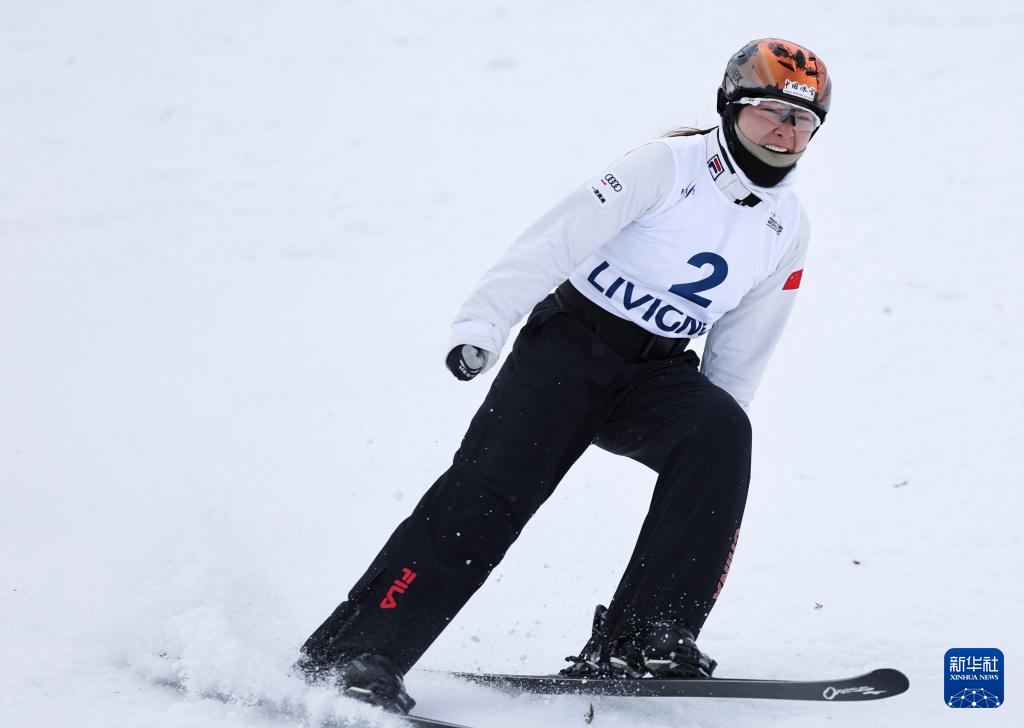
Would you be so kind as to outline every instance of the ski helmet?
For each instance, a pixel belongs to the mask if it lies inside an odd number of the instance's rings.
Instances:
[[[753,40],[730,58],[718,91],[718,111],[721,115],[727,105],[743,97],[773,97],[806,107],[816,113],[823,123],[831,102],[831,82],[825,65],[815,53],[806,47],[777,38]]]

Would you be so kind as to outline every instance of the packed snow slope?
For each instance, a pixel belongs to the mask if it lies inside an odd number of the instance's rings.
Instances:
[[[479,276],[525,226],[608,161],[675,126],[713,124],[715,91],[727,57],[751,37],[782,36],[817,48],[835,77],[833,112],[800,164],[799,190],[815,227],[798,306],[752,410],[756,445],[752,488],[734,568],[700,641],[728,677],[837,678],[888,665],[907,672],[912,690],[899,698],[864,704],[594,699],[595,726],[940,726],[975,722],[943,705],[943,655],[951,647],[999,647],[1008,662],[1005,705],[985,715],[986,726],[1024,725],[1021,456],[1024,403],[1019,209],[1022,6],[1015,2],[824,2],[808,7],[749,2],[344,2],[58,0],[0,6],[0,726],[150,727],[295,726],[245,705],[201,699],[209,691],[297,705],[311,716],[376,714],[300,684],[286,673],[300,643],[338,603],[388,535],[447,464],[494,374],[460,384],[442,366],[450,319]],[[580,725],[590,699],[511,697],[438,677],[428,669],[552,672],[587,639],[593,604],[609,599],[646,509],[654,478],[643,466],[594,450],[584,455],[487,583],[407,678],[422,713],[482,727]]]

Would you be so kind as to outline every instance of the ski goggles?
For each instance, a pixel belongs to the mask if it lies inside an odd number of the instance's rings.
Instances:
[[[737,102],[751,107],[753,113],[777,125],[783,125],[792,119],[796,133],[813,133],[822,123],[820,117],[808,108],[775,98],[753,97],[741,97]]]

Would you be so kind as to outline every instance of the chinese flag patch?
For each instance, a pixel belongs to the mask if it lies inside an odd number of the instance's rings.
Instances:
[[[800,286],[803,272],[803,268],[790,274],[783,287],[783,290],[791,290],[798,289]]]

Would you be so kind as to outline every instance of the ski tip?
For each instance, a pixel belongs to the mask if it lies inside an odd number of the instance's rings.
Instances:
[[[889,686],[889,695],[895,695],[900,694],[909,690],[910,685],[908,677],[900,671],[892,668],[882,668],[873,671],[869,674],[878,678]]]

